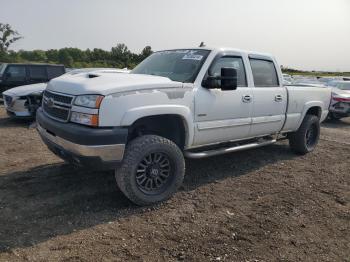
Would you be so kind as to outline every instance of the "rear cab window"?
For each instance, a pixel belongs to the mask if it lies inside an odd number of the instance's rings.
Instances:
[[[250,63],[253,75],[254,83],[255,87],[279,87],[279,81],[277,71],[274,62],[269,60],[250,58]]]

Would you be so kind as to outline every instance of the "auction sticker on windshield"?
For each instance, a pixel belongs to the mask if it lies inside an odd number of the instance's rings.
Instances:
[[[196,60],[200,61],[204,58],[203,57],[202,55],[196,55],[195,52],[197,51],[191,51],[191,52],[185,55],[182,59],[185,60]]]

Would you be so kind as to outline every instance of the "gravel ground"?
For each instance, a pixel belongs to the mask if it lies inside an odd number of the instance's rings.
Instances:
[[[65,164],[46,149],[33,128],[28,128],[29,122],[9,120],[1,106],[0,116],[0,261],[180,261],[350,261],[350,119],[324,124],[320,143],[316,151],[305,156],[297,156],[291,153],[285,141],[268,147],[203,160],[187,161],[186,179],[182,188],[172,199],[161,205],[150,208],[134,207],[116,187],[112,172],[95,172],[74,168]]]

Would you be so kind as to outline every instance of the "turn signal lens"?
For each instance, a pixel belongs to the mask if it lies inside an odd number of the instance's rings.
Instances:
[[[89,114],[77,112],[72,112],[70,120],[75,123],[91,126],[97,127],[99,122],[99,118],[98,115],[93,114]]]

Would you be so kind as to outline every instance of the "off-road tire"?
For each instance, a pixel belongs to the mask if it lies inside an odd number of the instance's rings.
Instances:
[[[167,200],[176,192],[183,182],[185,171],[185,160],[182,152],[176,144],[166,138],[154,135],[145,135],[136,138],[128,144],[121,167],[115,171],[115,176],[117,184],[120,189],[125,195],[126,197],[134,203],[141,206],[152,205]],[[145,193],[139,184],[136,177],[140,163],[151,154],[164,154],[168,158],[171,165],[171,177],[164,187],[163,191],[152,194]]]
[[[297,131],[293,133],[289,134],[288,139],[289,137],[289,144],[292,151],[297,154],[302,155],[306,154],[314,150],[319,140],[320,132],[320,124],[319,119],[317,116],[313,115],[306,115],[301,125]],[[308,142],[307,136],[311,129],[316,133],[312,133],[313,137],[311,143]]]

